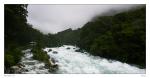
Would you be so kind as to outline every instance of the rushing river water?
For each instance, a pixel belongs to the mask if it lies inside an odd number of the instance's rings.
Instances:
[[[78,49],[77,47],[66,45],[65,45],[61,47],[49,48],[45,48],[44,51],[46,51],[50,57],[54,59],[56,63],[59,67],[57,71],[54,73],[57,73],[62,74],[60,73],[68,74],[72,73],[75,74],[79,74],[77,73],[83,74],[87,73],[92,74],[90,73],[105,74],[112,74],[121,73],[125,74],[128,73],[133,74],[138,73],[140,74],[145,73],[145,69],[141,69],[134,66],[132,66],[128,64],[117,61],[111,60],[107,60],[107,59],[94,56],[91,55],[85,52],[83,53],[74,51]],[[49,70],[44,68],[44,64],[38,61],[31,59],[32,55],[33,54],[29,53],[29,49],[28,52],[27,50],[24,52],[27,52],[24,58],[21,60],[23,61],[25,65],[25,69],[29,70],[28,71],[22,73],[50,73],[47,71]],[[50,48],[53,51],[49,51]]]

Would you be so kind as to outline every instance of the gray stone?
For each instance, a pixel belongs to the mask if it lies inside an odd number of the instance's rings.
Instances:
[[[35,65],[35,61],[27,61],[22,63],[25,63],[23,64],[31,65]]]
[[[52,50],[53,49],[49,49],[48,52],[51,52]]]
[[[57,54],[58,52],[57,51],[53,51],[53,54]]]
[[[70,49],[70,47],[68,47],[65,49]]]

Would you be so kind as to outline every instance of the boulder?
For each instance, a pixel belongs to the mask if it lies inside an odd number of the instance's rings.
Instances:
[[[22,72],[22,68],[21,68],[17,66],[12,66],[11,68],[10,66],[11,73],[17,74]]]
[[[78,49],[74,51],[79,52],[82,50]]]
[[[53,51],[53,54],[57,54],[58,52],[57,51]]]
[[[26,66],[23,64],[19,63],[16,65],[20,68],[22,68]]]
[[[56,64],[54,59],[52,58],[50,58],[49,63],[51,64],[45,64],[44,68],[49,69],[49,72],[54,72],[58,69],[58,65]]]
[[[59,61],[51,57],[49,60],[52,65],[53,65],[57,62]]]
[[[50,65],[46,63],[44,67],[44,68],[49,69],[50,67]]]
[[[28,72],[30,70],[26,69],[25,68],[25,72]]]
[[[28,72],[29,70],[28,69],[24,69],[23,67],[22,72]]]
[[[86,52],[84,52],[84,54],[89,54]]]
[[[43,66],[40,66],[39,69],[42,70],[46,67]]]
[[[23,64],[31,65],[35,65],[35,61],[27,61],[23,62]]]
[[[75,52],[79,52],[84,53],[85,51],[86,50],[78,49],[76,50],[75,51]]]
[[[48,52],[51,52],[52,50],[53,49],[49,49]]]
[[[55,64],[51,67],[56,68],[58,68],[58,66],[59,65]]]
[[[68,47],[65,49],[70,49],[70,47]]]
[[[53,65],[49,68],[49,72],[53,73],[57,72],[55,71],[58,70],[58,66],[59,65],[55,64]]]
[[[17,66],[12,66],[11,69],[19,69],[19,67]]]

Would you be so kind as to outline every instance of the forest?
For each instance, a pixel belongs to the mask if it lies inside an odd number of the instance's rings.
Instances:
[[[60,41],[65,42],[67,43],[65,44],[70,44],[78,46],[83,49],[89,52],[94,55],[104,57],[109,59],[113,59],[120,60],[120,61],[132,64],[138,65],[142,68],[145,68],[146,62],[146,7],[144,6],[137,9],[131,10],[113,15],[109,16],[98,16],[94,18],[89,22],[85,24],[82,28],[75,30],[73,30],[69,29],[58,33],[58,34],[55,35],[58,36]]]
[[[119,61],[139,66],[141,68],[146,68],[146,6],[142,6],[142,7],[130,10],[112,15],[106,16],[97,16],[87,23],[81,28],[74,30],[70,28],[66,30],[56,33],[58,34],[54,34],[48,33],[49,34],[44,34],[38,30],[33,28],[31,24],[27,23],[27,12],[28,14],[27,7],[29,5],[23,4],[18,5],[12,4],[6,4],[4,7],[4,22],[5,26],[4,27],[4,41],[5,39],[4,50],[5,70],[9,69],[11,66],[16,65],[21,60],[22,55],[24,54],[20,51],[26,48],[31,47],[29,44],[31,42],[36,42],[38,45],[32,49],[32,50],[34,54],[34,59],[36,59],[48,63],[47,60],[49,57],[40,50],[44,47],[58,47],[65,44],[66,45],[73,45],[77,46],[81,48],[81,50],[85,50],[91,54],[95,56],[98,56],[103,57],[109,59],[119,60]]]

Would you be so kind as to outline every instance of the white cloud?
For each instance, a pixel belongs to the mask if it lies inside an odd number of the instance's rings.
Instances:
[[[70,28],[75,29],[81,27],[86,23],[91,20],[94,16],[99,15],[112,9],[119,11],[121,11],[129,9],[132,7],[139,6],[137,5],[126,5],[122,4],[124,5],[29,5],[28,8],[28,17],[27,19],[29,23],[33,25],[34,28],[38,29],[43,32],[46,33],[54,33]]]

